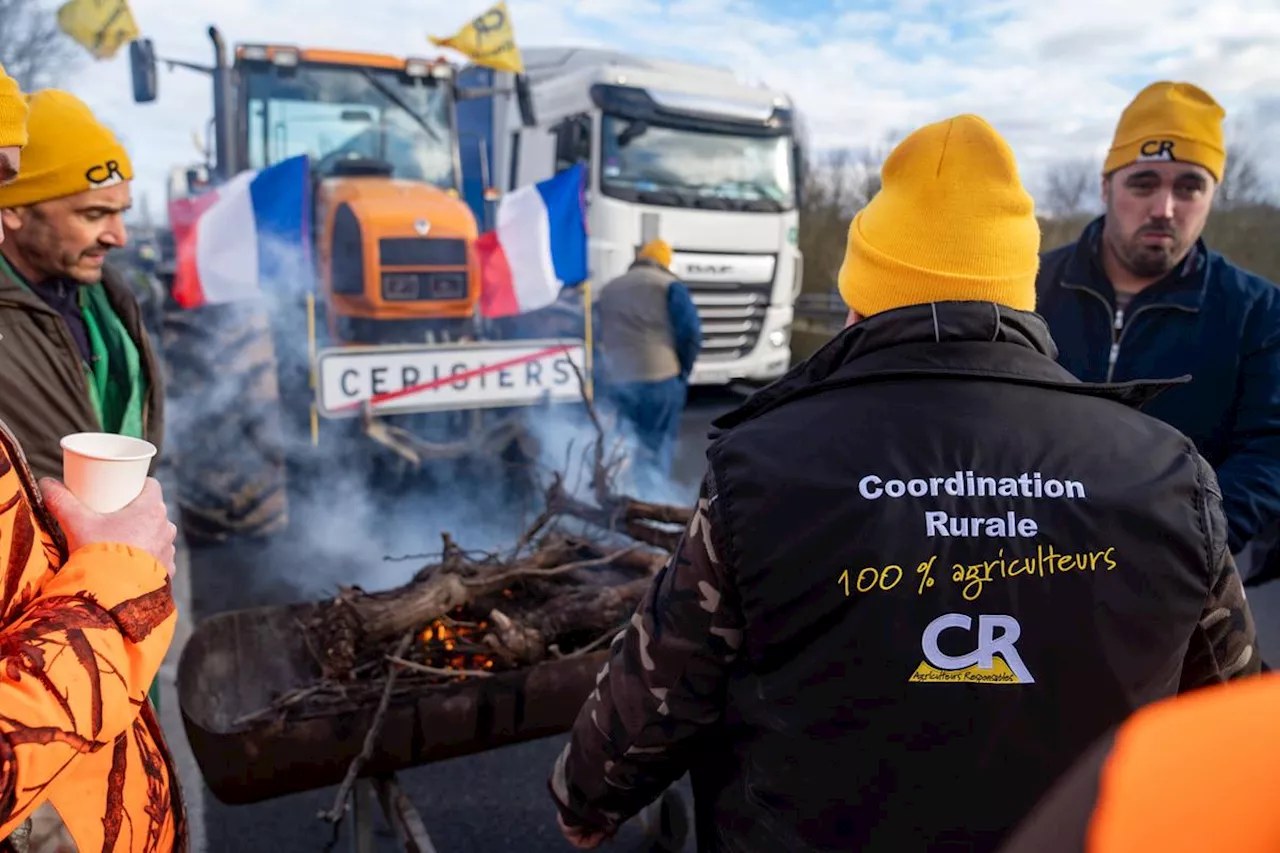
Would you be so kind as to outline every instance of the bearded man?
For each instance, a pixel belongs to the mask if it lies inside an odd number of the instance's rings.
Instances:
[[[1141,91],[1121,115],[1102,173],[1105,214],[1086,227],[1079,241],[1044,254],[1037,283],[1037,310],[1048,322],[1061,365],[1085,382],[1118,382],[1191,376],[1190,382],[1166,390],[1142,409],[1189,436],[1217,473],[1229,528],[1229,547],[1247,584],[1277,575],[1277,560],[1268,559],[1280,520],[1280,292],[1270,281],[1234,265],[1206,246],[1202,233],[1225,173],[1226,155],[1222,124],[1226,112],[1206,91],[1185,82],[1157,82]]]

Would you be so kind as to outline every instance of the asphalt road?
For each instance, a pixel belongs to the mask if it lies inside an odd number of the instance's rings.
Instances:
[[[280,552],[205,551],[193,553],[190,567],[194,616],[197,621],[222,610],[313,599],[358,566],[370,573],[361,578],[367,589],[403,582],[422,561],[384,562],[381,556],[438,550],[438,531],[463,529],[476,535],[515,528],[520,514],[511,508],[480,505],[466,509],[450,491],[442,505],[417,508],[423,521],[406,534],[405,525],[388,524],[382,535],[370,536],[367,530],[335,556],[334,544],[342,532],[317,529],[315,538],[329,546],[306,554],[300,545],[288,545]],[[547,853],[572,849],[560,837],[545,787],[548,772],[565,739],[555,737],[422,767],[399,775],[401,783],[422,815],[439,853],[501,853]],[[189,798],[202,797],[207,851],[247,853],[315,853],[324,849],[331,832],[315,815],[332,804],[336,789],[319,790],[246,806],[229,806],[216,800],[198,777],[184,779]],[[692,499],[704,460],[702,453],[710,420],[742,398],[731,393],[695,395],[686,411],[675,469],[676,492]],[[1250,594],[1263,636],[1265,658],[1280,663],[1280,582]],[[608,848],[619,853],[648,850],[639,830],[633,827]],[[377,839],[379,851],[397,849],[384,826]],[[352,849],[347,830],[334,850]]]

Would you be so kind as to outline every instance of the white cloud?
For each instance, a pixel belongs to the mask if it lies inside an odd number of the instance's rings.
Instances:
[[[1102,0],[1049,3],[1032,0],[836,2],[822,18],[786,11],[803,7],[775,0],[508,0],[519,40],[528,45],[559,43],[609,45],[649,54],[727,65],[793,94],[819,147],[865,147],[929,121],[964,111],[982,114],[1010,140],[1028,184],[1037,189],[1045,168],[1056,161],[1094,158],[1100,165],[1118,114],[1141,86],[1155,79],[1187,79],[1205,87],[1227,107],[1233,129],[1249,133],[1254,148],[1268,153],[1280,144],[1280,6],[1273,0],[1166,0],[1157,6]],[[429,56],[435,52],[425,35],[445,35],[486,6],[488,1],[378,0],[358,4],[337,0],[244,0],[169,2],[165,0],[132,0],[135,14],[163,55],[204,62],[210,55],[205,28],[215,21],[230,40],[291,43]],[[162,73],[160,102],[141,106],[131,103],[126,52],[113,61],[93,65],[67,84],[128,138],[139,176],[139,189],[149,191],[158,207],[169,167],[197,156],[189,138],[209,120],[211,94],[207,79],[188,72]],[[1260,164],[1280,190],[1280,165]]]

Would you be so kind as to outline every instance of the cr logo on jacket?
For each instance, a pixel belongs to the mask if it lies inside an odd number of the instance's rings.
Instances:
[[[1032,684],[1035,680],[1014,646],[1021,633],[1020,625],[1014,616],[983,614],[978,617],[977,647],[974,651],[958,656],[950,655],[942,651],[939,645],[940,634],[949,629],[972,630],[972,617],[961,613],[948,613],[936,618],[926,626],[922,636],[922,645],[925,661],[921,662],[910,678],[910,682],[961,682],[995,684]],[[998,636],[996,628],[1002,629]]]

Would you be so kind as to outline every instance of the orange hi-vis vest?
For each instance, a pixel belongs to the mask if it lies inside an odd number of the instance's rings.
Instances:
[[[1273,803],[1280,781],[1280,672],[1204,688],[1144,707],[1100,742],[1056,785],[1001,848],[1000,853],[1134,853],[1139,850],[1166,853],[1273,853],[1280,850],[1280,811]]]
[[[68,555],[65,538],[44,506],[22,452],[7,427],[0,423],[0,840],[8,837],[46,800],[54,806],[81,852],[165,853],[187,850],[185,815],[177,773],[146,691],[158,672],[175,630],[177,614],[166,569],[148,553],[120,544],[89,544]]]

